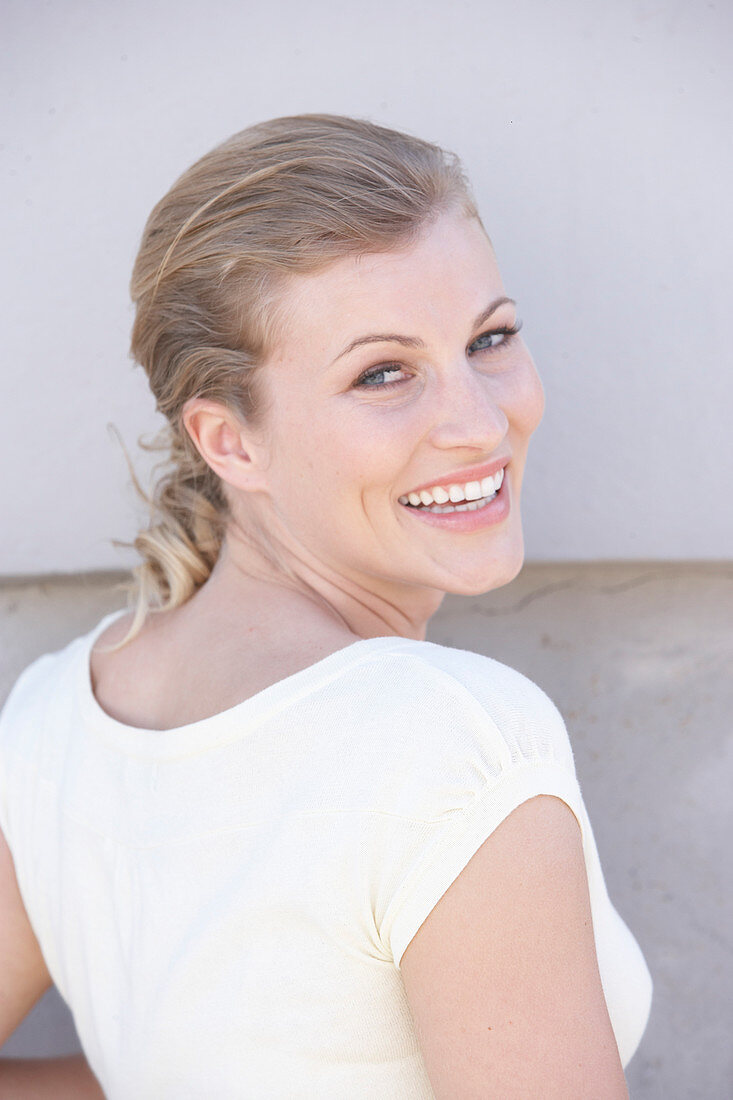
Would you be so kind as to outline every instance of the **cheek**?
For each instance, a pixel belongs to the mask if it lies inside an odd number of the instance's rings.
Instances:
[[[289,401],[281,399],[277,406],[277,417],[273,418],[269,442],[269,462],[268,469],[269,489],[281,510],[290,512],[312,507],[312,498],[323,494],[331,476],[332,461],[328,449],[328,440],[323,437],[317,419],[303,401],[299,402],[296,395],[288,394]]]
[[[366,403],[331,415],[322,432],[324,450],[333,466],[336,479],[345,489],[372,494],[392,490],[395,480],[401,474],[410,455],[415,432],[408,409],[391,408],[387,405],[373,406]]]
[[[281,500],[287,509],[302,518],[316,515],[313,502],[317,500],[317,514],[321,523],[325,515],[334,513],[346,515],[345,508],[358,507],[363,495],[383,488],[393,470],[385,468],[394,452],[394,441],[385,440],[375,425],[366,418],[343,415],[319,415],[320,410],[311,410],[309,416],[295,411],[287,422],[278,447],[276,476]]]

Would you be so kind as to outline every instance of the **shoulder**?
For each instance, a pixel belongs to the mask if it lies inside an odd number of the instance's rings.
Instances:
[[[40,656],[24,669],[11,688],[0,714],[0,723],[5,729],[22,717],[46,708],[49,698],[49,688],[62,677],[64,668],[69,665],[68,656],[68,649],[57,653],[50,653]]]
[[[540,687],[521,673],[489,657],[470,651],[410,639],[396,639],[363,654],[358,676],[348,676],[348,690],[359,693],[374,715],[406,721],[411,730],[419,729],[423,737],[437,736],[442,742],[451,731],[455,736],[478,739],[485,745],[493,745],[503,759],[509,754],[512,760],[524,756],[558,754],[564,763],[572,764],[572,756],[563,719],[554,703]]]
[[[425,642],[381,639],[353,650],[353,659],[341,669],[337,680],[324,683],[318,694],[318,712],[323,728],[333,731],[327,739],[332,748],[337,744],[339,760],[346,761],[361,783],[369,782],[375,801],[383,810],[425,820],[466,807],[488,789],[513,776],[508,788],[521,783],[519,774],[552,769],[574,779],[574,765],[565,725],[556,707],[540,688],[517,671],[482,655]]]
[[[17,806],[19,802],[24,813],[30,803],[25,777],[37,771],[39,765],[47,756],[45,748],[49,741],[49,710],[58,695],[57,686],[60,668],[65,663],[63,654],[47,654],[38,658],[24,670],[15,682],[0,712],[0,827],[9,846],[12,838],[11,821],[11,803]]]
[[[562,722],[559,712],[545,692],[530,679],[518,671],[494,659],[475,652],[426,642],[416,644],[415,656],[428,668],[453,681],[504,725],[521,721]]]
[[[88,676],[88,655],[93,640],[115,616],[111,615],[106,617],[91,631],[75,638],[58,650],[41,655],[25,668],[15,681],[0,711],[0,751],[6,750],[9,743],[24,739],[23,730],[33,729],[37,731],[46,721],[50,712],[56,712],[65,708]]]
[[[401,666],[411,668],[413,675],[419,677],[424,685],[434,684],[446,688],[452,685],[454,690],[461,690],[494,709],[507,706],[514,711],[518,705],[531,708],[550,709],[557,713],[556,708],[541,688],[520,672],[490,657],[471,651],[430,642],[401,638],[387,639],[373,639],[375,650],[359,655],[363,659],[380,666],[385,673],[392,671],[397,674]]]

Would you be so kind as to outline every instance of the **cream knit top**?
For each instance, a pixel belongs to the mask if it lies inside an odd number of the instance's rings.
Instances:
[[[540,793],[558,796],[571,807],[582,829],[598,958],[607,1004],[623,1063],[628,1062],[644,1030],[650,1005],[651,980],[637,943],[609,902],[562,718],[543,692],[520,674],[482,655],[391,636],[358,641],[214,717],[164,732],[128,727],[105,714],[90,687],[89,654],[94,640],[115,616],[107,616],[94,631],[30,666],[17,683],[0,718],[0,824],[13,854],[22,897],[53,979],[73,1013],[82,1046],[109,1100],[376,1100],[426,1100],[432,1096],[401,981],[399,962],[414,933],[487,836],[518,804]]]

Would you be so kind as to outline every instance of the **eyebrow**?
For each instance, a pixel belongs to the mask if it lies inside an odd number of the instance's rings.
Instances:
[[[351,342],[337,355],[332,364],[359,347],[367,344],[379,342],[394,342],[410,348],[421,348],[425,345],[419,338],[391,333],[362,335]],[[471,328],[475,329],[483,325],[494,312],[501,306],[508,303],[516,305],[515,299],[503,296],[491,302],[475,319]]]

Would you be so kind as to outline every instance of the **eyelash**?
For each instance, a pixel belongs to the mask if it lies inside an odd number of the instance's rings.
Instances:
[[[399,363],[389,362],[377,367],[371,368],[360,376],[354,384],[354,388],[370,388],[383,390],[390,389],[396,386],[403,385],[405,380],[389,382],[378,385],[370,385],[366,384],[370,378],[383,374],[402,369]],[[517,321],[513,326],[504,326],[484,332],[472,343],[471,347],[484,338],[502,335],[506,338],[499,344],[493,347],[490,346],[479,350],[493,354],[509,345],[522,328],[522,321]]]

